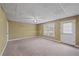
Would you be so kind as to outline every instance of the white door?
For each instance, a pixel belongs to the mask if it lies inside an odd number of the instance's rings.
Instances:
[[[75,45],[75,21],[73,20],[69,21],[65,21],[61,23],[61,40],[63,43],[72,44],[70,45]]]

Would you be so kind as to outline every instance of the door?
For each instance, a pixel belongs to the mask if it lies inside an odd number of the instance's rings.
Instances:
[[[63,21],[61,24],[61,40],[63,43],[72,44],[70,45],[75,45],[75,21],[73,20],[69,20],[71,21]]]

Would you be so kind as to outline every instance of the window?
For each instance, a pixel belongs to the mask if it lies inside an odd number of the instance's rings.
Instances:
[[[72,22],[67,22],[69,23],[63,23],[63,33],[72,33],[73,31],[73,26]]]
[[[52,36],[53,38],[54,34],[54,23],[50,23],[48,24],[44,24],[43,27],[43,35],[50,36]]]

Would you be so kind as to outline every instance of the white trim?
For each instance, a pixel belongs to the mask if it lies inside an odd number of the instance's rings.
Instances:
[[[57,40],[52,40],[60,43],[62,42],[58,40]]]
[[[30,37],[24,37],[12,39],[11,39],[7,41],[12,41],[21,40],[29,38],[37,37],[36,36],[32,36]]]
[[[9,25],[7,20],[7,31],[6,36],[7,34],[7,39],[5,44],[3,48],[2,46],[3,49],[0,55],[1,56],[2,56],[7,46],[9,38]]]

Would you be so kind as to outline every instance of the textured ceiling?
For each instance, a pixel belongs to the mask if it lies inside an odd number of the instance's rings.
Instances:
[[[64,4],[60,3],[62,4],[58,3],[10,3],[8,4],[7,2],[6,4],[2,4],[4,10],[7,15],[8,19],[13,21],[26,22],[36,24],[45,22],[58,19],[71,16],[78,15],[79,15],[79,4],[77,3],[62,3]]]

